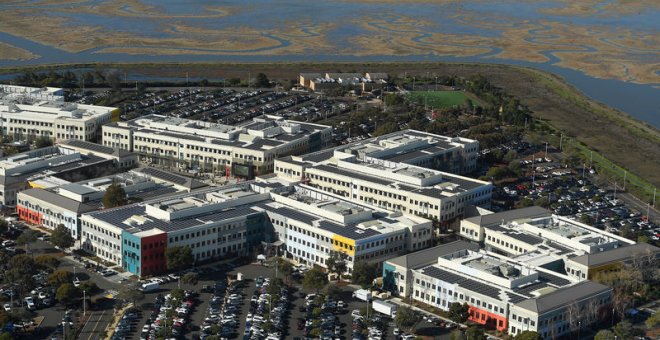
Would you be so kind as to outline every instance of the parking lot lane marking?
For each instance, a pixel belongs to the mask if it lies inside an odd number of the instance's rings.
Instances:
[[[94,312],[90,312],[90,314],[85,323],[82,330],[84,333],[84,331],[87,327],[87,325],[92,317],[94,316]]]
[[[89,335],[88,340],[92,339],[92,335],[94,335],[95,331],[98,326],[98,325],[103,318],[103,316],[105,313],[105,311],[103,311],[100,316],[91,332],[90,337]]]

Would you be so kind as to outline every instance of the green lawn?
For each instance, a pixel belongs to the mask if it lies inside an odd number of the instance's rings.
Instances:
[[[454,106],[461,105],[469,99],[465,93],[461,91],[413,91],[408,94],[407,98],[411,101],[416,102],[420,105],[425,105],[436,108],[449,108]],[[473,102],[474,106],[478,104]]]

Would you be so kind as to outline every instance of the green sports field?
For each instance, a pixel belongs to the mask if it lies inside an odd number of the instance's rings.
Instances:
[[[425,105],[436,108],[448,108],[461,105],[469,99],[465,93],[461,91],[412,91],[406,96],[410,101],[418,103],[420,105]],[[473,102],[474,106],[478,104]]]

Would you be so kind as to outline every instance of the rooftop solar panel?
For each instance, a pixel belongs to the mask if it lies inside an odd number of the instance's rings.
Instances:
[[[361,229],[351,225],[344,226],[328,221],[323,220],[318,223],[320,228],[331,232],[335,234],[349,238],[355,240],[362,239],[381,234],[379,232],[372,229]]]
[[[185,184],[188,179],[182,176],[177,175],[164,171],[154,168],[147,167],[147,168],[142,169],[142,172],[146,174],[169,182],[174,183],[181,185]]]
[[[94,143],[78,140],[73,139],[65,142],[65,145],[70,145],[70,146],[82,148],[102,153],[107,154],[112,154],[114,151],[114,149]]]

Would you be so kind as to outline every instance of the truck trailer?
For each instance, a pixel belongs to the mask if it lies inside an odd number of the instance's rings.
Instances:
[[[392,303],[387,302],[382,300],[373,300],[372,303],[372,308],[373,310],[386,315],[390,317],[394,317],[396,313],[397,305]]]

